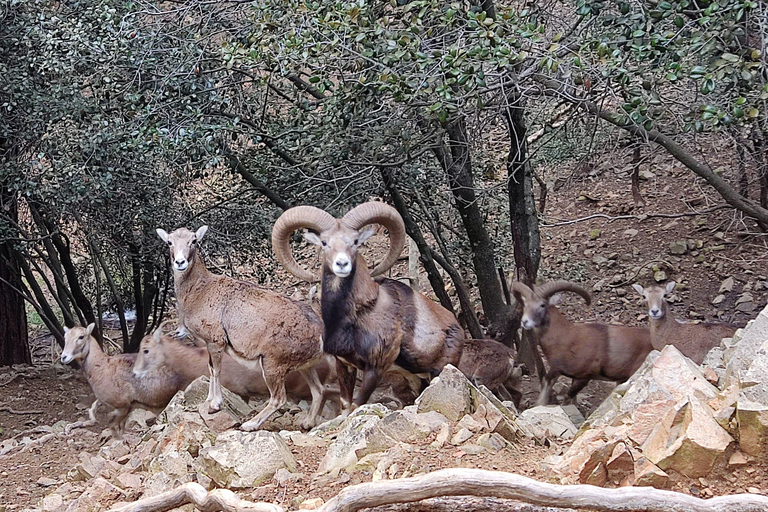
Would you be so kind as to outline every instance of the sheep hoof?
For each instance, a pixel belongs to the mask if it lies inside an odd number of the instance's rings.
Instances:
[[[219,412],[221,409],[221,404],[215,404],[211,401],[209,404],[208,410],[208,414],[213,414]]]
[[[249,432],[258,430],[261,424],[261,422],[256,422],[252,420],[251,420],[242,424],[240,427],[241,430]]]
[[[301,422],[300,427],[304,430],[310,430],[314,427],[316,422],[309,419],[306,419]]]

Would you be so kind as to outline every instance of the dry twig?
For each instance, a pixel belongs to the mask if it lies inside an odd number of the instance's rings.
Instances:
[[[228,512],[283,512],[283,508],[275,504],[251,502],[241,499],[228,489],[218,489],[208,492],[199,484],[190,482],[170,491],[111,509],[110,512],[158,512],[167,511],[188,504],[194,504],[196,509],[205,512],[223,511]]]

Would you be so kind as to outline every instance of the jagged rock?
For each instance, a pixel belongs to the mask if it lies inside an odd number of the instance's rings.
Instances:
[[[649,486],[661,489],[669,488],[669,475],[654,464],[644,457],[641,457],[635,461],[634,476],[634,485],[639,487],[642,486]]]
[[[75,480],[79,479],[85,481],[87,481],[99,475],[105,467],[107,461],[103,458],[98,456],[93,456],[86,452],[79,454],[80,463],[75,466],[75,469],[79,478],[75,478]]]
[[[451,425],[447,423],[442,425],[437,435],[435,440],[431,445],[436,448],[441,448],[448,442],[451,437]]]
[[[553,405],[551,406],[539,406],[533,407],[522,412],[517,419],[517,423],[533,434],[533,436],[539,439],[544,439],[550,437],[556,437],[564,439],[572,439],[577,432],[577,428],[570,419],[568,415],[560,406]]]
[[[474,411],[472,417],[483,425],[483,427],[489,431],[498,433],[508,441],[512,443],[518,442],[525,438],[530,438],[531,434],[517,423],[515,414],[502,404],[502,403],[489,389],[482,385],[477,389],[472,384],[470,389],[473,400],[473,407]]]
[[[318,468],[318,473],[323,474],[336,469],[344,469],[355,465],[358,461],[358,450],[362,450],[368,447],[368,437],[375,426],[390,410],[379,404],[366,404],[353,411],[340,425],[341,429],[336,438],[329,447]]]
[[[768,406],[768,379],[765,378],[768,373],[768,335],[764,342],[753,355],[753,359],[746,372],[742,374],[741,382],[742,392],[739,400],[746,400]]]
[[[734,440],[715,420],[711,409],[694,397],[691,397],[676,410],[670,410],[649,436],[642,448],[644,456],[663,470],[672,469],[690,478],[703,477],[709,473],[717,460],[721,458]]]
[[[192,481],[194,474],[192,470],[195,465],[195,461],[190,453],[183,450],[179,451],[175,445],[169,445],[161,453],[150,459],[148,466],[148,474],[143,484],[144,496],[149,497],[154,496],[188,482]]]
[[[119,499],[124,497],[124,492],[106,480],[100,477],[93,480],[81,495],[75,500],[69,503],[67,509],[68,512],[99,510],[104,510],[108,505]]]
[[[443,370],[422,393],[416,400],[417,412],[422,413],[433,411],[439,412],[452,421],[457,421],[466,414],[472,412],[472,402],[470,390],[471,384],[461,371],[451,365],[446,365]]]
[[[456,426],[458,430],[459,429],[464,428],[473,433],[477,433],[483,429],[483,424],[474,419],[471,415],[465,415],[459,421]]]
[[[735,451],[729,459],[728,465],[732,467],[737,467],[746,465],[748,463],[748,459],[744,453],[740,451]]]
[[[744,329],[738,329],[733,339],[724,353],[724,358],[726,362],[726,385],[728,379],[744,380],[744,375],[749,368],[756,354],[768,339],[768,305],[754,320],[750,321]]]
[[[40,505],[44,512],[57,512],[63,509],[64,501],[63,496],[57,493],[53,493],[44,497]]]
[[[296,462],[290,450],[281,437],[273,432],[261,431],[254,432],[228,431],[218,436],[214,445],[200,450],[199,461],[205,469],[205,473],[220,486],[235,489],[253,487],[266,480],[271,479],[279,468],[285,468],[292,472],[296,471]]]
[[[739,401],[737,405],[736,416],[738,424],[739,442],[741,450],[750,455],[757,456],[768,452],[768,406],[744,399]]]
[[[490,451],[495,452],[499,451],[507,446],[507,442],[500,434],[496,433],[484,433],[477,438],[476,444]]]
[[[566,413],[573,424],[578,428],[584,423],[585,419],[582,414],[576,406],[572,404],[566,405],[561,405],[562,410]]]
[[[466,428],[460,428],[454,435],[451,439],[450,442],[452,445],[457,446],[463,443],[472,438],[474,434]]]
[[[321,508],[325,501],[321,498],[317,497],[318,498],[313,498],[302,501],[299,506],[299,510],[315,510]]]
[[[141,476],[133,473],[123,473],[114,478],[119,487],[126,489],[142,489],[142,481]]]
[[[316,435],[306,434],[299,432],[292,432],[288,437],[288,438],[294,446],[303,447],[328,447],[329,441]]]
[[[608,480],[617,485],[634,482],[634,474],[635,460],[640,455],[637,451],[629,448],[626,444],[618,443],[615,447],[609,459],[605,464]]]

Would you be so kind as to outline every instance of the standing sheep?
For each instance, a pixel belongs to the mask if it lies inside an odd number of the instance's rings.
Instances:
[[[306,240],[323,249],[321,312],[324,324],[323,339],[325,352],[336,356],[342,404],[345,414],[351,410],[357,369],[363,371],[362,385],[354,406],[366,404],[383,374],[394,364],[412,373],[427,374],[430,378],[438,375],[446,364],[458,365],[464,341],[464,332],[450,311],[396,280],[384,278],[372,279],[394,266],[404,245],[405,231],[402,219],[395,209],[381,202],[368,202],[353,208],[342,219],[336,219],[325,211],[311,206],[299,206],[286,211],[276,222],[272,235],[273,248],[280,263],[292,274],[306,281],[317,281],[319,277],[298,265],[290,251],[289,238],[294,231],[304,227],[310,230],[305,235]],[[374,223],[384,225],[390,232],[390,249],[385,259],[370,271],[358,249],[374,232],[373,228],[362,229]]]
[[[218,411],[222,405],[221,382],[221,359],[225,351],[241,364],[253,370],[260,367],[270,395],[267,405],[252,419],[241,425],[242,430],[256,430],[286,402],[285,378],[289,371],[296,370],[305,378],[312,394],[311,410],[301,427],[310,429],[317,421],[323,394],[322,385],[313,367],[323,358],[321,337],[322,324],[310,306],[250,283],[211,273],[206,267],[198,251],[198,244],[208,230],[206,225],[194,232],[182,227],[169,234],[161,229],[157,229],[158,236],[168,245],[174,276],[174,286],[180,322],[193,339],[205,341],[209,356],[210,380],[208,399],[210,412]]]
[[[135,377],[132,371],[136,358],[136,354],[121,354],[110,356],[104,353],[96,340],[91,334],[96,324],[92,323],[85,328],[78,326],[65,330],[65,344],[61,357],[62,363],[67,364],[78,361],[96,397],[96,401],[89,412],[91,420],[95,420],[94,411],[99,403],[106,404],[114,409],[110,415],[109,426],[115,438],[121,438],[125,423],[130,412],[136,408],[145,408],[156,413],[166,406],[177,391],[184,388],[181,379],[166,367],[160,367],[139,378]]]

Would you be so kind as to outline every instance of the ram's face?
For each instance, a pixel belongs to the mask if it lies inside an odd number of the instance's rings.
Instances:
[[[189,267],[194,258],[198,243],[203,237],[207,231],[207,226],[203,226],[194,232],[186,228],[179,228],[169,234],[163,230],[158,228],[157,231],[158,235],[169,247],[171,263],[174,270],[180,272],[186,271]]]
[[[524,329],[529,330],[538,327],[540,327],[545,323],[549,304],[548,300],[535,296],[529,297],[523,297],[523,315],[521,320],[521,324]]]
[[[676,285],[675,281],[670,281],[664,288],[655,285],[645,288],[635,283],[633,287],[646,301],[648,308],[648,316],[654,320],[661,320],[665,314],[665,309],[664,304],[666,301],[666,296],[672,293]]]
[[[326,231],[320,234],[309,232],[305,233],[305,237],[309,242],[319,246],[323,250],[324,266],[332,271],[337,277],[342,278],[348,277],[353,271],[359,247],[374,233],[373,228],[368,228],[358,231],[339,225],[335,229]]]

